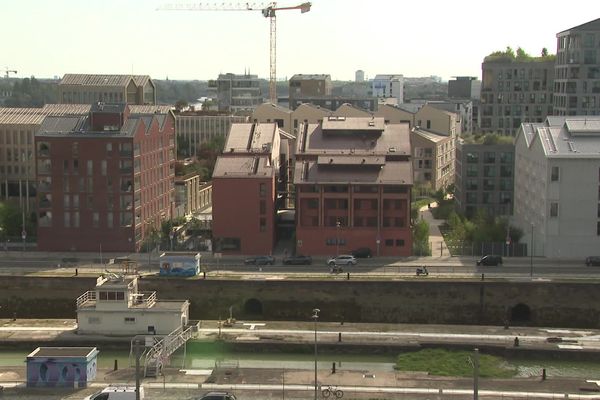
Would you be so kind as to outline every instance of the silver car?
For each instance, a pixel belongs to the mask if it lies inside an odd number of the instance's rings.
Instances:
[[[357,260],[354,256],[350,255],[339,255],[337,256],[329,259],[327,263],[330,267],[338,265],[355,265],[357,264]]]

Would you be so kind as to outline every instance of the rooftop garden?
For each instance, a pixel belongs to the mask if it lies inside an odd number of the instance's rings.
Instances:
[[[505,135],[501,135],[493,133],[481,134],[464,135],[462,138],[465,144],[474,144],[493,145],[510,144],[514,144],[514,137]]]
[[[557,55],[548,54],[548,50],[545,48],[542,49],[540,56],[532,56],[520,47],[517,48],[516,52],[509,46],[503,51],[496,51],[490,54],[484,58],[484,62],[498,62],[502,63],[521,62],[547,62],[554,61]]]

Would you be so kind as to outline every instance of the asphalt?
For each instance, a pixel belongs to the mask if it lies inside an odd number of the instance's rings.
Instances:
[[[518,350],[526,352],[549,352],[566,355],[583,354],[600,359],[600,330],[569,330],[524,327],[373,324],[355,324],[327,322],[317,322],[318,348],[341,346],[382,346],[386,347],[439,345],[449,347],[515,350],[514,337],[519,338]],[[314,397],[314,369],[288,367],[276,368],[230,363],[217,364],[213,369],[184,370],[169,368],[162,377],[142,380],[147,399],[188,399],[211,390],[227,390],[235,393],[239,399],[310,398]],[[403,372],[388,370],[350,369],[341,364],[333,374],[330,366],[325,367],[319,363],[318,381],[322,386],[332,385],[342,390],[346,399],[438,399],[445,398],[462,399],[473,398],[473,378],[463,378],[432,376],[424,372]],[[254,347],[255,351],[265,351],[281,345],[312,345],[314,341],[314,324],[310,322],[268,322],[234,321],[226,327],[222,321],[201,321],[198,339],[221,340]],[[479,379],[479,397],[489,399],[567,398],[600,399],[600,386],[585,379],[552,377],[544,380],[539,376],[508,379]],[[26,373],[23,365],[0,368],[0,386],[4,387],[2,399],[70,399],[81,398],[111,383],[132,384],[136,381],[134,368],[124,368],[117,371],[99,370],[97,380],[87,389],[29,389],[24,387]],[[0,344],[15,346],[30,342],[49,347],[58,340],[80,344],[82,337],[76,334],[74,320],[0,320]],[[85,339],[98,345],[116,339],[94,336]],[[120,338],[124,342],[129,343],[129,338]]]

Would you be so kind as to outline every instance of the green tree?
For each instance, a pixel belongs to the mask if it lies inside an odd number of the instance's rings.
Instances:
[[[429,225],[425,220],[421,219],[413,225],[413,252],[418,255],[430,255],[429,240]]]
[[[541,56],[543,57],[547,57],[548,56],[548,52],[547,48],[544,47],[541,52]]]

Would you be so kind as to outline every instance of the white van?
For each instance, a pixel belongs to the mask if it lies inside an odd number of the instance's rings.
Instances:
[[[136,400],[135,386],[108,386],[101,391],[91,395],[84,398],[84,400]],[[140,387],[140,400],[144,400],[144,391],[143,387]]]

